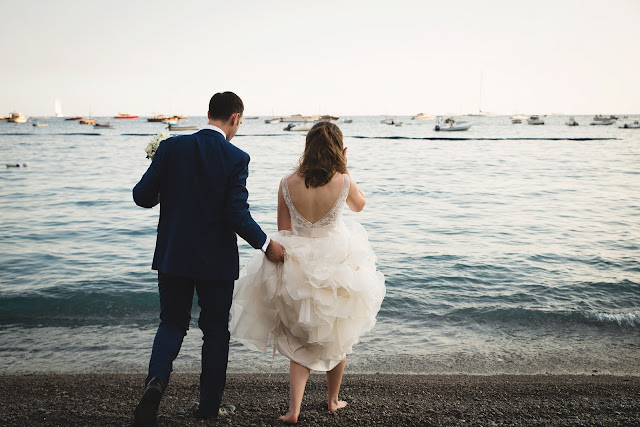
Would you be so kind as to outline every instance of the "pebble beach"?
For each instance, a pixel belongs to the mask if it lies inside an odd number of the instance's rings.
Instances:
[[[585,375],[581,376],[549,375],[497,375],[493,376],[431,375],[345,374],[340,396],[350,404],[335,414],[326,410],[326,383],[324,375],[312,374],[307,386],[298,426],[358,426],[383,425],[405,426],[428,425],[516,425],[574,426],[579,425],[640,425],[640,376]],[[134,424],[132,413],[141,395],[144,376],[139,374],[96,375],[9,375],[0,377],[0,424],[4,426],[40,425],[44,426],[71,425],[125,426]],[[198,400],[198,374],[176,374],[172,378],[159,409],[159,426],[199,426],[203,425],[266,426],[282,425],[277,416],[286,412],[288,404],[288,374],[229,374],[223,403],[236,405],[237,409],[233,416],[210,420],[197,420],[190,415],[189,408]]]

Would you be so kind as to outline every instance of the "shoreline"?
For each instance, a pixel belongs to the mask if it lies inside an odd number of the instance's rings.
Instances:
[[[619,425],[640,424],[640,376],[584,375],[443,375],[387,374],[344,374],[340,397],[350,404],[336,413],[329,413],[326,408],[326,380],[322,373],[313,373],[308,382],[298,425],[306,426],[335,425],[485,425],[506,424],[545,425]],[[132,413],[142,394],[144,374],[34,374],[34,375],[0,375],[0,424],[8,426],[33,425],[84,425],[119,426],[132,424]],[[224,402],[236,405],[236,414],[228,418],[204,421],[195,419],[188,414],[188,409],[198,398],[199,374],[173,374],[160,407],[158,425],[284,425],[277,419],[288,408],[288,374],[228,374]]]

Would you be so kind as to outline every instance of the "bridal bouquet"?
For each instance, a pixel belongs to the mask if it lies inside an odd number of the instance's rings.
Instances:
[[[161,141],[162,141],[170,137],[170,135],[166,134],[156,134],[151,140],[148,144],[145,150],[147,154],[147,158],[149,159],[153,159],[153,157]]]

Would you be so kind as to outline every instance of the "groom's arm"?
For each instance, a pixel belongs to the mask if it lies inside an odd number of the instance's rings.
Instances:
[[[227,210],[227,216],[235,232],[252,246],[256,249],[261,249],[267,240],[267,236],[252,217],[249,211],[248,196],[248,191],[246,187],[246,182],[248,175],[248,166],[250,159],[247,154],[235,166],[230,177],[229,200]]]
[[[138,206],[149,208],[156,206],[159,202],[159,195],[161,175],[161,167],[162,161],[165,151],[166,144],[162,141],[153,157],[152,163],[151,164],[141,179],[136,185],[133,190],[133,199]]]

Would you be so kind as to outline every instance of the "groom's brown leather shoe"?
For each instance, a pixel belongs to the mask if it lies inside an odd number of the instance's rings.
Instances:
[[[141,399],[134,412],[134,422],[136,427],[155,427],[157,424],[157,414],[160,402],[164,391],[162,378],[154,377],[147,385]]]

